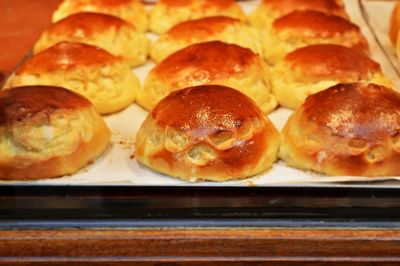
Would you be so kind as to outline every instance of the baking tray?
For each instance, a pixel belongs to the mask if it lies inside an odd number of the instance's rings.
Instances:
[[[288,167],[282,160],[275,163],[272,169],[261,175],[244,180],[219,183],[211,182],[203,182],[189,183],[181,180],[157,173],[139,164],[134,158],[134,145],[136,133],[140,125],[147,115],[146,111],[134,103],[126,109],[116,114],[106,116],[105,119],[112,131],[112,139],[110,147],[96,162],[86,167],[73,175],[55,179],[24,182],[4,181],[0,182],[2,185],[39,186],[43,185],[60,186],[144,186],[185,187],[189,186],[198,187],[253,187],[312,188],[324,187],[329,188],[400,188],[399,177],[372,178],[358,177],[330,177],[311,172],[307,172]],[[352,21],[360,26],[370,45],[372,57],[381,64],[384,73],[392,80],[396,87],[400,87],[400,78],[397,68],[400,65],[388,40],[387,31],[390,14],[395,1],[345,0],[345,4]],[[292,111],[284,108],[280,108],[267,116],[274,122],[278,129],[282,128]],[[148,63],[132,70],[143,83],[148,72],[155,66],[148,60]],[[259,0],[249,0],[240,2],[246,12],[251,12],[258,4]],[[154,40],[155,36],[150,34],[150,38]]]

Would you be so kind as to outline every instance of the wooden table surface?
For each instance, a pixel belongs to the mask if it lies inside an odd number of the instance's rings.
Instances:
[[[239,227],[197,228],[185,227],[153,228],[149,229],[129,227],[107,228],[107,219],[103,219],[104,228],[60,226],[60,222],[54,224],[50,221],[46,225],[36,229],[15,229],[13,225],[21,224],[24,220],[8,221],[9,228],[0,231],[0,265],[76,265],[165,265],[288,265],[400,265],[400,230],[393,228],[361,228],[355,227],[339,228],[324,228],[323,224],[317,228],[280,228],[262,227],[253,228]],[[10,73],[31,47],[43,29],[49,25],[51,13],[61,0],[0,0],[0,9],[2,13],[0,19],[0,71],[4,77]],[[26,204],[18,202],[17,192],[15,198],[2,195],[2,207],[11,204],[14,209]],[[8,209],[6,215],[1,217],[13,217],[13,211]],[[75,199],[78,205],[83,198],[79,196]],[[33,196],[27,196],[27,200],[32,201]],[[29,211],[36,211],[33,206]],[[63,200],[69,199],[66,195]]]

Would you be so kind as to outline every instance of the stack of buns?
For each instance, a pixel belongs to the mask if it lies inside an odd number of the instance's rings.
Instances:
[[[137,133],[135,143],[135,157],[139,163],[157,172],[188,181],[226,181],[246,178],[267,172],[279,157],[291,166],[330,175],[356,175],[375,176],[400,175],[400,95],[393,90],[391,81],[384,75],[379,64],[370,58],[368,44],[359,27],[350,21],[341,0],[265,0],[247,17],[235,0],[159,0],[152,8],[148,17],[140,0],[65,0],[53,15],[54,23],[41,36],[34,47],[34,55],[17,69],[0,93],[0,179],[40,179],[72,174],[94,160],[107,149],[111,134],[101,115],[119,112],[135,101],[149,112]],[[266,115],[279,106],[295,109],[280,134]],[[145,64],[149,55],[156,64],[146,77],[143,88],[131,68]],[[397,40],[400,10],[397,6],[392,17],[391,37],[394,44]],[[148,30],[160,35],[152,45],[144,32]]]

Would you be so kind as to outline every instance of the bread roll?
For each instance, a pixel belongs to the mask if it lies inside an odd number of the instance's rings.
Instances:
[[[283,141],[280,151],[280,158],[284,159],[289,165],[306,170],[312,170],[329,175],[362,176],[400,176],[400,95],[395,91],[379,85],[359,83],[337,85],[308,97],[303,105],[292,114],[283,130]]]
[[[263,0],[255,10],[249,15],[248,19],[251,25],[260,28],[270,28],[274,20],[280,17],[288,14],[294,11],[299,11],[310,10],[319,11],[327,14],[340,16],[347,19],[349,17],[346,13],[343,5],[339,2],[335,0]]]
[[[86,12],[72,15],[52,25],[44,31],[34,47],[34,54],[52,46],[61,41],[78,42],[94,45],[102,48],[115,55],[124,58],[130,66],[136,66],[145,63],[149,50],[149,39],[142,33],[137,31],[133,26],[119,18],[109,15]]]
[[[41,52],[25,61],[7,83],[5,87],[12,87],[26,85],[46,85],[63,86],[80,94],[86,97],[92,102],[99,113],[104,114],[115,112],[124,108],[131,104],[136,99],[136,94],[140,89],[140,83],[123,60],[108,53],[100,48],[84,44],[63,42]]]
[[[272,79],[273,91],[281,106],[295,109],[303,103],[307,96],[325,89],[339,83],[366,82],[380,84],[388,87],[392,86],[390,80],[384,76],[378,63],[361,53],[352,49],[343,46],[330,44],[320,44],[300,48],[290,53],[281,61],[277,64],[271,73]]]
[[[150,111],[158,102],[172,91],[187,87],[208,84],[216,84],[223,85],[237,89],[254,100],[264,113],[270,112],[277,106],[277,102],[271,91],[268,67],[264,61],[250,50],[233,44],[228,44],[217,41],[195,44],[176,52],[168,57],[160,63],[151,71],[146,79],[143,89],[138,93],[138,103]]]
[[[262,54],[262,41],[259,30],[248,26],[239,20],[234,18],[220,16],[215,17],[210,17],[187,21],[178,24],[174,26],[166,33],[160,36],[160,37],[156,42],[151,45],[150,55],[155,62],[159,62],[174,52],[179,50],[192,44],[216,40],[234,44],[251,49],[254,53]]]
[[[72,174],[90,162],[96,159],[108,146],[110,136],[110,132],[102,119],[94,109],[90,102],[83,97],[68,90],[59,87],[29,86],[0,91],[0,180],[27,180],[51,178]]]
[[[73,14],[84,12],[92,12],[112,15],[120,18],[128,22],[136,27],[139,31],[144,32],[148,29],[148,19],[147,14],[143,5],[140,0],[64,0],[62,3],[54,13],[53,16],[53,23],[58,21]]]
[[[264,54],[269,63],[275,64],[280,60],[288,53],[299,48],[314,44],[339,44],[351,48],[353,48],[366,54],[369,53],[368,45],[358,26],[341,17],[327,14],[316,11],[295,11],[289,14],[279,18],[273,22],[272,28],[269,30],[264,42]]]
[[[252,100],[237,90],[222,86],[212,85],[205,85],[175,91],[160,101],[147,117],[138,132],[136,142],[136,157],[138,161],[158,172],[193,182],[202,180],[221,181],[246,178],[266,171],[276,159],[280,138],[279,134],[271,122],[262,113]]]
[[[188,20],[206,17],[217,16],[226,16],[244,20],[245,16],[239,5],[233,0],[159,0],[153,9],[150,14],[149,25],[151,31],[157,34],[161,34],[166,32],[173,26],[181,22]]]

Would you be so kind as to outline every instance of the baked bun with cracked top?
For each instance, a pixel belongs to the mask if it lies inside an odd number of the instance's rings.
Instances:
[[[299,48],[314,44],[337,44],[352,48],[367,54],[369,53],[368,45],[358,26],[341,17],[332,15],[328,15],[321,12],[308,10],[306,11],[295,11],[289,14],[279,18],[274,21],[271,29],[267,31],[264,42],[264,55],[270,64],[275,64],[280,60],[288,53]]]
[[[379,64],[360,52],[354,50],[343,46],[331,44],[320,44],[300,48],[286,55],[286,57],[275,66],[271,72],[272,85],[274,94],[281,106],[295,109],[303,103],[307,96],[323,90],[339,83],[346,83],[363,82],[379,84],[388,87],[392,87],[391,82],[382,72]]]
[[[83,97],[71,91],[58,87],[34,86],[27,86],[0,91],[0,180],[28,180],[53,178],[74,173],[101,155],[107,147],[110,139],[110,132],[102,118],[95,110],[89,101]]]
[[[195,43],[198,43],[217,40],[234,44],[251,49],[254,53],[262,54],[262,40],[260,36],[260,30],[251,27],[237,19],[223,16],[218,16],[216,17],[210,17],[187,21],[178,24],[174,26],[166,33],[160,36],[158,40],[151,45],[150,53],[151,57],[155,62],[159,62],[174,52]]]
[[[91,12],[98,13],[107,14],[118,17],[126,21],[135,26],[139,31],[143,32],[147,31],[148,25],[148,16],[144,7],[140,0],[64,0],[57,10],[53,13],[53,17],[52,19],[53,23],[56,22],[73,14],[85,12]]]
[[[63,42],[54,46],[35,55],[24,62],[6,84],[5,88],[26,85],[44,85],[63,86],[84,96],[92,102],[99,113],[104,114],[115,112],[121,110],[129,105],[135,100],[137,92],[141,89],[139,81],[131,71],[128,65],[123,60],[112,55],[100,48],[84,44]]]
[[[344,18],[348,19],[348,15],[345,11],[343,4],[338,1],[334,0],[263,0],[259,5],[248,17],[249,22],[253,26],[261,28],[270,28],[274,20],[280,17],[288,14],[294,11],[312,10],[322,12],[327,14],[340,16]]]
[[[34,54],[48,48],[62,41],[79,42],[101,47],[116,56],[120,56],[126,60],[130,66],[136,66],[145,63],[149,52],[150,41],[143,32],[138,32],[133,26],[121,19],[110,15],[86,12],[72,15],[52,25],[46,30],[42,34],[34,47]]]
[[[277,107],[277,102],[271,91],[270,81],[268,67],[261,57],[254,53],[249,49],[238,46],[234,44],[228,44],[217,41],[202,43],[192,45],[174,53],[165,59],[152,70],[147,77],[143,88],[138,94],[137,102],[150,111],[158,102],[172,91],[192,86],[211,84],[216,84],[223,85],[237,89],[254,100],[259,107],[264,113],[268,113]]]
[[[279,156],[292,166],[306,170],[312,170],[334,176],[400,176],[400,94],[388,88],[374,84],[358,83],[350,83],[348,84],[339,84],[308,97],[303,105],[292,114],[282,132],[282,143]]]
[[[173,92],[159,102],[155,108],[151,111],[138,131],[136,142],[136,157],[138,161],[158,172],[193,182],[202,180],[219,181],[226,181],[236,179],[241,179],[259,174],[270,168],[275,160],[280,141],[279,133],[252,100],[240,92],[231,88],[215,85],[202,85],[204,86],[191,87]]]
[[[235,0],[159,0],[156,4],[151,12],[150,12],[149,27],[151,31],[157,34],[161,34],[166,32],[173,26],[183,21],[214,16],[226,16],[236,18],[243,21],[245,20],[245,15],[241,8],[236,2]]]

